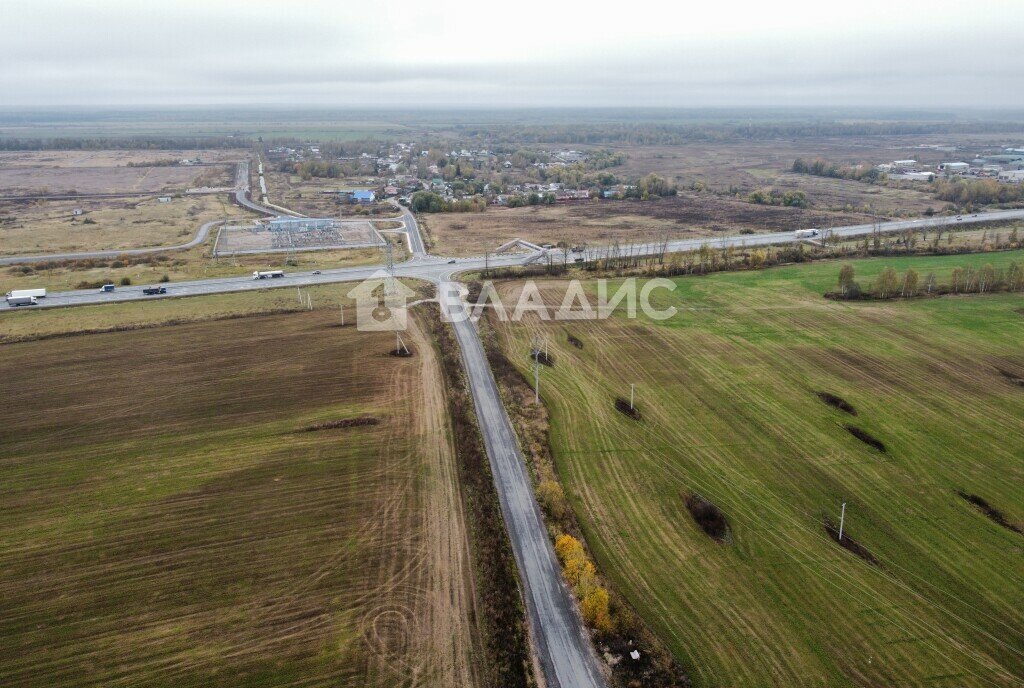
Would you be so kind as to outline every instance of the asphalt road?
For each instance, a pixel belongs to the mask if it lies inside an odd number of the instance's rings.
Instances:
[[[605,685],[593,647],[578,612],[572,593],[565,584],[535,497],[518,441],[502,402],[474,323],[465,317],[466,305],[458,295],[458,284],[448,281],[446,274],[438,288],[441,306],[452,322],[462,352],[463,362],[473,395],[477,417],[486,448],[502,511],[521,578],[531,627],[531,634],[547,686],[554,688],[592,688]]]
[[[507,528],[521,576],[534,642],[547,685],[552,688],[588,688],[605,686],[597,660],[569,590],[565,586],[535,498],[514,430],[504,409],[474,324],[464,318],[452,317]],[[322,274],[290,273],[279,279],[252,280],[250,276],[189,281],[164,285],[169,292],[162,296],[144,296],[140,287],[120,287],[113,292],[77,291],[50,294],[32,309],[233,292],[279,287],[290,287],[358,281],[380,274],[382,266],[375,266],[324,270]],[[408,261],[395,265],[395,276],[428,280],[438,285],[443,309],[451,316],[460,316],[466,305],[447,296],[456,285],[451,278],[457,272],[480,270],[486,266],[484,257],[448,259],[427,254],[414,217],[406,211],[406,222],[413,254]],[[890,222],[877,225],[882,233],[1002,220],[1024,219],[1024,209],[961,216]],[[715,247],[785,244],[795,241],[793,232],[668,242],[667,251],[693,250],[704,244]],[[489,267],[524,265],[537,259],[541,254],[490,257]],[[870,235],[877,226],[860,225],[827,230],[843,238]],[[660,244],[619,246],[620,253],[651,254],[663,250]],[[0,302],[0,312],[11,308],[4,302]]]
[[[249,161],[244,161],[239,163],[236,169],[235,200],[237,204],[254,212],[269,216],[276,216],[280,214],[276,211],[272,210],[250,200],[249,195],[250,188],[249,181]]]

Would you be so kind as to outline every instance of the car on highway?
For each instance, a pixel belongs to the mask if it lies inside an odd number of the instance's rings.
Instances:
[[[113,292],[115,289],[115,285],[111,283],[106,283],[100,288],[100,292]]]
[[[452,259],[448,261],[448,264],[454,264],[458,261],[454,260],[456,259]]]
[[[147,287],[142,290],[144,295],[153,295],[166,294],[167,292],[166,287]]]
[[[320,275],[322,274],[320,270],[316,270],[312,272],[312,275]]]

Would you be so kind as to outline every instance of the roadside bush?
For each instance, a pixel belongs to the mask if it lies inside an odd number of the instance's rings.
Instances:
[[[162,283],[166,283],[170,281],[169,275],[165,273],[160,277],[159,282]]]
[[[545,480],[540,483],[537,488],[537,497],[543,509],[550,518],[556,521],[562,521],[568,513],[568,506],[562,486],[556,480]]]
[[[132,284],[132,280],[128,277],[122,277],[119,283],[120,283],[121,286],[129,286]]]
[[[584,621],[593,628],[604,633],[611,631],[612,625],[609,609],[609,595],[606,589],[598,586],[583,598],[581,604]]]
[[[609,633],[612,629],[612,622],[609,607],[609,592],[598,584],[595,567],[589,560],[580,541],[568,534],[564,534],[555,539],[555,551],[563,567],[563,573],[567,581],[573,588],[575,594],[580,601],[583,618],[587,625],[602,633]]]

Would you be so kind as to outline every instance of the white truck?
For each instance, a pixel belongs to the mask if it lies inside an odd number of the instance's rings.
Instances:
[[[8,295],[6,299],[9,306],[14,307],[32,305],[36,305],[38,302],[36,296],[12,296]]]
[[[797,239],[811,238],[819,235],[819,229],[804,229],[802,230],[798,230],[794,232],[794,237]]]
[[[43,287],[38,289],[30,289],[14,290],[6,293],[6,297],[7,299],[22,297],[29,297],[42,298],[46,297],[47,290]]]
[[[282,278],[286,275],[283,270],[274,270],[270,271],[253,271],[253,279],[256,280],[270,278]]]

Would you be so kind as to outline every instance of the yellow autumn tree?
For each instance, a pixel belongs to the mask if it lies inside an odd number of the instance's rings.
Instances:
[[[580,586],[581,582],[585,583],[593,580],[595,575],[595,569],[592,563],[581,557],[577,557],[565,562],[564,569],[565,576],[569,583],[574,587]]]
[[[586,559],[582,544],[580,541],[568,534],[563,534],[556,539],[555,546],[555,551],[564,566],[573,559],[582,558]]]
[[[586,623],[592,627],[602,632],[609,632],[612,626],[609,608],[609,596],[607,590],[599,586],[595,586],[582,600],[581,605],[583,617]]]

